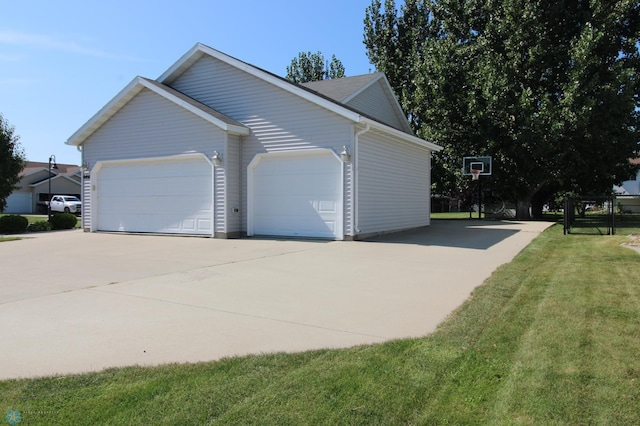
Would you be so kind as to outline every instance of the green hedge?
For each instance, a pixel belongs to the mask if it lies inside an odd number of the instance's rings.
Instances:
[[[8,215],[0,217],[0,234],[18,234],[26,232],[28,225],[28,218],[18,215]]]
[[[40,221],[29,224],[28,229],[29,232],[41,232],[50,231],[52,228],[52,224],[47,221]]]
[[[76,226],[77,222],[77,218],[74,214],[66,213],[56,214],[51,217],[50,221],[52,229],[56,230],[67,229],[72,229]]]

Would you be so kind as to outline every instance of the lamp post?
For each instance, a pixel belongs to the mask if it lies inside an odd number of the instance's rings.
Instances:
[[[48,217],[49,222],[51,218],[51,205],[50,207],[51,199],[51,187],[52,169],[58,169],[56,162],[56,160],[55,155],[51,155],[49,158],[49,166],[48,171],[49,175],[48,184],[48,201],[47,203]]]

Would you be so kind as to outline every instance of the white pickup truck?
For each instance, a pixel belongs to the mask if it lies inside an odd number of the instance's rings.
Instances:
[[[54,195],[51,199],[50,204],[51,212],[57,212],[72,213],[78,215],[81,213],[81,208],[82,204],[81,200],[74,196],[60,195]]]

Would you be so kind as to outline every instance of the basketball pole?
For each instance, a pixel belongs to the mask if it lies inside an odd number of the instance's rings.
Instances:
[[[482,196],[481,177],[479,174],[478,179],[478,220],[482,220]]]

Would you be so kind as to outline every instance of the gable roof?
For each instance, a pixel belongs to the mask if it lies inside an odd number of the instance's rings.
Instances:
[[[208,55],[225,63],[298,96],[348,119],[352,121],[395,136],[400,137],[408,141],[428,148],[434,151],[439,151],[444,148],[419,138],[403,129],[397,129],[357,110],[320,92],[299,84],[293,83],[279,76],[216,50],[201,43],[197,43],[164,73],[156,80],[161,83],[170,85],[181,75],[203,56]],[[378,78],[377,73],[372,75],[371,85]]]
[[[248,127],[169,87],[174,81],[202,57],[206,55],[210,56],[286,91],[333,112],[353,122],[403,139],[409,142],[426,147],[434,151],[440,151],[442,147],[417,137],[403,129],[397,129],[317,91],[289,81],[281,77],[223,53],[201,43],[197,43],[155,81],[140,77],[137,77],[82,127],[67,140],[67,144],[77,146],[81,144],[144,88],[151,90],[184,108],[206,119],[224,130],[241,135],[247,135],[251,132]]]
[[[112,117],[143,89],[147,89],[157,94],[220,128],[234,134],[247,135],[251,132],[248,127],[201,103],[168,86],[146,78],[139,76],[135,78],[95,115],[68,139],[66,144],[76,146],[80,145],[92,134]]]
[[[398,117],[400,125],[400,130],[413,135],[413,132],[404,112],[384,73],[378,72],[378,73],[324,80],[302,83],[303,86],[329,97],[342,104],[348,104],[358,96],[376,84],[379,84],[396,117]],[[397,127],[387,122],[390,126],[395,128]]]
[[[373,73],[363,75],[316,81],[301,83],[301,85],[324,95],[341,103],[345,103],[363,90],[382,77],[384,73]]]
[[[80,186],[80,182],[71,178],[70,176],[66,175],[56,175],[51,178],[51,181],[55,181],[60,179],[67,180],[71,182]],[[36,187],[44,184],[48,184],[49,183],[49,179],[48,178],[29,184],[30,187]]]

